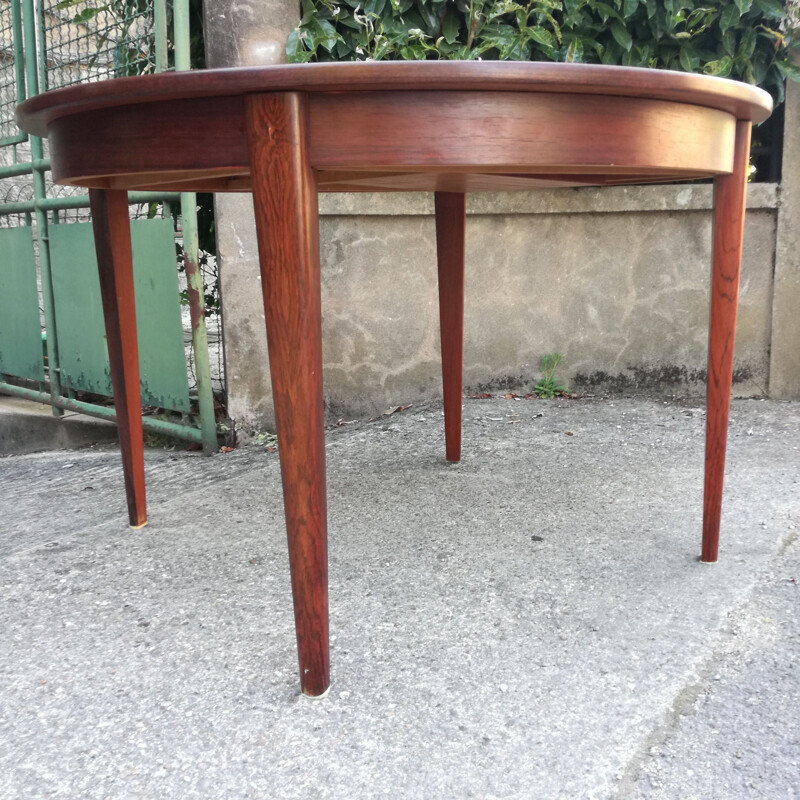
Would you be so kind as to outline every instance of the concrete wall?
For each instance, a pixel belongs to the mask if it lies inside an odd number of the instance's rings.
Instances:
[[[565,354],[561,373],[572,390],[591,393],[606,391],[703,394],[705,385],[711,232],[711,186],[693,185],[570,190],[474,196],[468,198],[465,333],[465,385],[474,390],[527,389],[536,381],[540,356],[555,351]],[[330,418],[371,416],[390,406],[434,398],[440,394],[436,261],[432,199],[422,194],[394,195],[323,195],[320,202],[325,395]],[[778,191],[774,185],[750,186],[737,336],[734,392],[742,396],[769,392]],[[256,271],[255,250],[243,244],[236,282],[223,284],[256,305],[246,323],[226,332],[230,354],[232,337],[244,375],[231,376],[232,385],[246,388],[238,407],[247,406],[253,428],[271,424],[270,388],[266,367],[264,323],[256,281],[242,277],[242,263]],[[237,213],[220,223],[240,225],[248,210],[246,198],[236,197]]]
[[[770,371],[770,395],[777,398],[800,398],[800,83],[787,85],[787,97],[784,138],[784,166],[780,191],[775,270],[775,295],[772,320],[772,341]]]
[[[565,354],[561,373],[571,388],[581,392],[619,391],[692,394],[705,392],[711,229],[711,189],[708,185],[569,190],[474,196],[468,197],[464,384],[474,390],[523,389],[532,387],[542,355],[555,351]],[[422,195],[331,195],[320,198],[326,403],[332,416],[371,415],[391,406],[437,397],[440,393],[435,241],[431,199]],[[749,193],[737,344],[735,392],[742,395],[763,394],[768,390],[777,194],[774,185],[753,185]]]

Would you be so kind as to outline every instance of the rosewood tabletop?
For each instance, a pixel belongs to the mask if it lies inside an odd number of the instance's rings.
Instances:
[[[717,559],[751,125],[767,118],[773,105],[767,93],[740,82],[684,73],[591,65],[518,62],[392,62],[295,65],[159,74],[70,87],[30,98],[17,109],[21,128],[49,139],[53,177],[58,183],[89,187],[130,524],[138,528],[146,523],[144,466],[127,190],[240,191],[253,193],[282,478],[302,691],[320,695],[329,687],[327,540],[317,193],[321,192],[431,191],[435,198],[446,459],[460,460],[461,434],[465,196],[467,192],[714,179],[714,211],[702,561]]]

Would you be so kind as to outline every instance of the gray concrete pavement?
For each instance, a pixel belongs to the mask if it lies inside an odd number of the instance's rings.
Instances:
[[[118,454],[111,447],[0,458],[1,569],[0,648],[0,798],[481,798],[485,800],[794,798],[800,796],[797,584],[800,579],[800,404],[750,400],[733,403],[720,563],[699,564],[704,412],[698,406],[644,399],[547,401],[465,400],[464,459],[458,466],[444,463],[441,412],[434,405],[330,431],[327,442],[333,686],[321,701],[299,697],[277,454],[253,447],[210,458],[180,451],[147,452],[150,525],[138,533],[127,529]]]
[[[30,453],[48,450],[77,448],[103,442],[115,442],[117,438],[115,423],[68,411],[54,417],[51,406],[0,393],[0,457],[13,454]]]

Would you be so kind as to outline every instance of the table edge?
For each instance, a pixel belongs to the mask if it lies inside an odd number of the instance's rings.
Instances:
[[[46,137],[48,124],[54,119],[97,109],[174,100],[280,91],[327,93],[370,91],[506,91],[540,93],[588,94],[661,100],[685,103],[724,110],[741,119],[758,123],[767,118],[773,109],[772,97],[762,89],[742,82],[711,76],[665,70],[574,63],[446,61],[440,62],[350,62],[197,70],[120,78],[52,90],[28,99],[18,106],[16,116],[19,127],[34,135]]]

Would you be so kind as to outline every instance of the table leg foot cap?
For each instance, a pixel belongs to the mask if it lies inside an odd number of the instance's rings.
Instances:
[[[308,694],[301,691],[301,696],[309,700],[313,701],[322,699],[326,697],[330,692],[331,688],[330,683],[327,688],[320,694]]]
[[[131,530],[140,530],[145,527],[148,523],[147,521],[144,522],[138,525],[131,525],[129,526]]]

